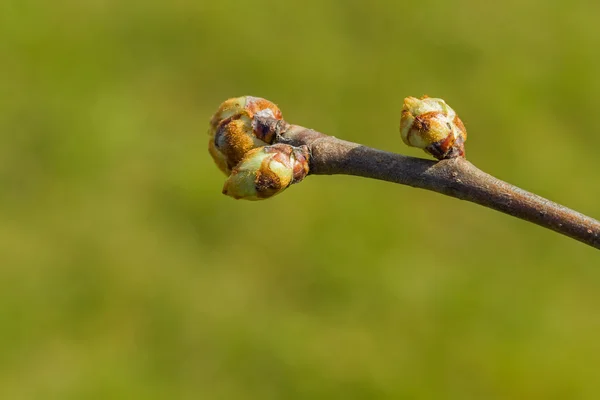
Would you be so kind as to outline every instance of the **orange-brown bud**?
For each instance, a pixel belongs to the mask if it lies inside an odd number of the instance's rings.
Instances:
[[[265,119],[282,121],[282,114],[278,107],[268,100],[251,96],[245,96],[226,100],[211,118],[209,132],[210,138],[209,151],[216,164],[224,173],[228,174],[234,166],[238,164],[247,152],[255,148],[271,144],[275,138],[276,130],[274,125],[266,125],[261,122]]]
[[[302,180],[308,174],[308,162],[309,154],[306,146],[294,147],[284,144],[277,144],[249,150],[238,165],[234,167],[223,188],[223,193],[236,199],[259,200],[269,198],[283,191],[289,186]]]
[[[453,109],[441,99],[425,97],[419,99],[408,96],[404,101],[400,124],[400,131],[404,143],[410,146],[421,148],[439,160],[456,157],[465,157],[464,145],[467,135],[464,125]]]

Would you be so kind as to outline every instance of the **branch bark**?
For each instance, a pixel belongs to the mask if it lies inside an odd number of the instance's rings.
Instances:
[[[306,145],[310,152],[310,175],[331,175],[340,174],[360,176],[387,181],[433,191],[488,207],[555,231],[600,250],[600,222],[592,218],[500,180],[480,170],[465,159],[460,157],[439,161],[426,160],[383,151],[335,138],[316,131],[299,126],[286,124],[280,131],[276,141],[297,146]]]

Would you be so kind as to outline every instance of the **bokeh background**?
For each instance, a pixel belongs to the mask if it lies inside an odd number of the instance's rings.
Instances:
[[[0,399],[596,399],[600,397],[600,252],[573,240],[485,208],[429,192],[355,177],[311,177],[268,202],[235,201],[220,194],[224,178],[206,153],[208,119],[224,99],[248,93],[278,102],[287,120],[371,146],[417,156],[426,155],[402,145],[397,127],[403,97],[426,94],[446,99],[459,113],[470,131],[467,150],[470,161],[498,177],[593,216],[600,217],[599,183],[600,3],[585,1],[330,1],[220,1],[5,0],[0,3]]]

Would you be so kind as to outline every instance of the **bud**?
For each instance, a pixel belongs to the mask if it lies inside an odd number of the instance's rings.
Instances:
[[[227,175],[233,167],[240,162],[246,152],[258,147],[265,146],[272,143],[276,134],[274,125],[266,126],[255,117],[277,120],[282,120],[282,113],[276,105],[265,99],[249,96],[244,96],[224,101],[211,119],[209,131],[210,138],[209,152],[217,165]]]
[[[467,136],[466,130],[463,123],[452,108],[446,104],[443,99],[424,97],[420,99],[413,97],[405,97],[400,124],[400,130],[403,141],[409,146],[420,148],[440,160],[448,158],[461,157],[465,155],[464,146]]]
[[[239,164],[233,168],[230,176],[224,184],[223,193],[236,199],[257,200],[265,199],[276,195],[292,184],[300,181],[308,174],[308,161],[309,155],[307,146],[295,147],[284,144],[275,144],[275,145],[256,148],[247,152]]]

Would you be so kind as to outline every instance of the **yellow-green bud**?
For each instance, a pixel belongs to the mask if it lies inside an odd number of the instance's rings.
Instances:
[[[239,163],[247,152],[255,148],[271,144],[276,136],[274,130],[259,123],[255,117],[263,117],[282,121],[282,114],[278,107],[268,100],[251,96],[244,96],[224,101],[211,119],[209,131],[210,138],[209,152],[217,165],[227,175],[235,165]]]
[[[413,97],[405,97],[400,124],[400,130],[403,142],[409,146],[420,148],[440,160],[449,158],[465,156],[464,146],[467,136],[466,130],[463,123],[452,108],[446,104],[444,100],[437,98],[430,98],[425,96],[420,99]]]
[[[302,180],[308,174],[308,160],[309,154],[306,146],[296,147],[284,144],[277,144],[256,148],[248,151],[238,165],[234,167],[223,188],[223,193],[236,199],[257,200],[265,199],[280,193],[289,186]]]

